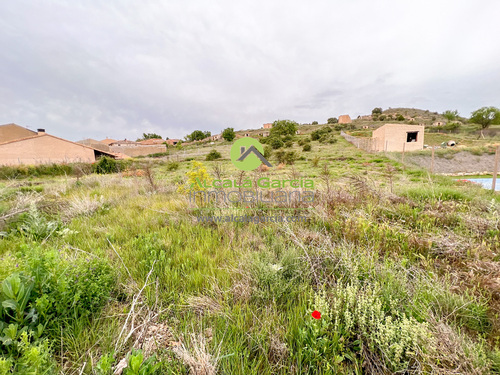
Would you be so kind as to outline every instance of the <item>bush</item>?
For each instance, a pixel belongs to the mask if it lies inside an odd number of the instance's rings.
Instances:
[[[334,124],[338,123],[338,119],[335,117],[331,117],[333,118],[328,118],[327,123],[330,124]]]
[[[279,150],[275,152],[274,155],[278,163],[278,164],[285,163],[285,159],[286,153],[284,150]]]
[[[443,130],[444,130],[451,133],[455,133],[459,131],[461,126],[460,123],[452,122],[453,123],[449,123],[443,126]]]
[[[120,170],[118,170],[118,165],[115,159],[105,156],[99,158],[97,162],[93,165],[93,171],[98,174],[103,174],[116,173]]]
[[[283,147],[284,145],[284,143],[280,138],[274,137],[273,138],[268,140],[268,144],[273,148],[271,149],[278,149]]]
[[[169,152],[162,152],[160,153],[155,153],[147,155],[149,157],[153,158],[157,158],[164,157],[169,155]]]
[[[319,140],[320,143],[326,143],[333,144],[337,142],[337,140],[336,138],[333,134],[329,133],[327,134],[323,134]]]
[[[179,167],[179,163],[177,162],[172,161],[167,164],[166,169],[169,171],[174,171],[178,169]]]
[[[304,138],[302,138],[297,142],[299,146],[303,146],[308,143],[311,142],[311,139],[308,137]]]
[[[329,126],[324,126],[321,128],[316,130],[311,133],[311,138],[313,141],[318,140],[325,134],[327,134],[333,131],[333,129]]]
[[[314,121],[310,124],[314,125],[318,125],[318,121]]]
[[[265,145],[264,148],[264,157],[269,160],[271,158],[273,151],[272,147],[269,145]]]
[[[115,275],[107,262],[98,258],[89,259],[65,260],[58,251],[34,248],[23,245],[18,260],[19,272],[14,272],[4,279],[0,293],[0,331],[4,335],[0,341],[0,369],[2,374],[15,373],[32,374],[50,373],[55,366],[55,362],[50,356],[49,343],[60,341],[61,327],[67,327],[73,324],[81,324],[81,317],[90,317],[101,309],[109,298],[115,285]]]
[[[362,347],[380,360],[385,362],[385,366],[393,372],[403,372],[409,368],[412,360],[417,359],[422,347],[426,346],[430,350],[434,350],[431,339],[432,335],[426,323],[420,323],[414,319],[385,305],[381,290],[378,285],[369,286],[363,285],[359,282],[354,282],[350,284],[339,283],[331,299],[323,292],[315,293],[311,300],[311,305],[308,311],[320,310],[321,318],[317,320],[310,318],[306,320],[304,328],[300,328],[297,349],[303,357],[303,361],[316,368],[334,367],[336,373],[343,368],[342,362],[355,361],[362,355]]]
[[[221,155],[217,150],[213,149],[213,150],[209,152],[206,156],[206,161],[211,161],[216,160],[221,158]]]
[[[293,146],[293,141],[288,141],[285,143],[285,147],[290,148]]]
[[[312,147],[310,143],[306,144],[303,147],[303,151],[307,152],[311,151]]]
[[[291,152],[287,152],[285,156],[285,160],[286,164],[291,165],[292,165],[297,161],[298,157],[297,153],[294,151],[289,151]]]
[[[397,121],[404,121],[405,119],[405,117],[403,115],[399,114],[396,118]]]
[[[34,166],[4,166],[0,167],[0,179],[9,179],[39,176],[56,176],[73,175],[77,166],[89,174],[90,164],[78,163],[76,164],[46,164]]]

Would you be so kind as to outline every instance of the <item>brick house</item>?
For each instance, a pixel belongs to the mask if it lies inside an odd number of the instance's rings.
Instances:
[[[104,155],[116,158],[115,154],[99,150],[92,147],[66,140],[46,133],[44,129],[40,129],[36,132],[30,130],[14,124],[0,125],[0,165],[33,165],[59,163],[70,163],[81,162],[90,163],[95,162],[97,158]]]
[[[339,115],[338,123],[341,124],[348,124],[352,123],[352,121],[349,115],[341,115],[340,117]]]
[[[178,139],[167,139],[165,142],[168,144],[166,145],[173,146],[177,145],[180,141],[179,139]]]
[[[152,139],[148,139],[138,142],[142,145],[160,145],[165,143],[166,141],[160,138],[150,138]]]
[[[213,141],[221,140],[222,138],[222,134],[216,134],[218,135],[214,135],[210,137],[210,140]]]
[[[271,129],[273,126],[273,124],[271,123],[265,123],[262,128],[265,129]]]
[[[390,124],[386,124],[373,131],[372,139],[373,151],[382,151],[397,152],[423,150],[424,142],[424,131],[425,127],[420,125]]]

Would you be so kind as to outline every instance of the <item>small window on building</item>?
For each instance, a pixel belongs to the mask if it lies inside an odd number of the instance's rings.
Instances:
[[[418,132],[407,132],[407,142],[417,142],[417,140]]]

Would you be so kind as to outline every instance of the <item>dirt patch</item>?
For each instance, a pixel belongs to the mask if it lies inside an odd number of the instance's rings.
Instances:
[[[490,154],[474,155],[465,151],[461,151],[454,154],[452,154],[441,156],[436,155],[434,163],[434,173],[453,174],[484,174],[493,172],[495,155]],[[414,155],[407,153],[405,157],[405,162],[423,168],[430,170],[431,168],[431,155]]]

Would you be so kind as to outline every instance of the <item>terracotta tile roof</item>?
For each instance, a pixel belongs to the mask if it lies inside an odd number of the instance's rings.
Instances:
[[[117,142],[117,140],[113,139],[106,138],[106,139],[99,141],[101,142],[108,145],[112,143]]]

